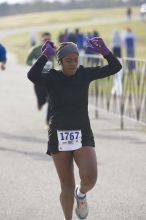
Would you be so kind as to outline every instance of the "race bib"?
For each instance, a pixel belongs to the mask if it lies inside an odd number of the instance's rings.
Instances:
[[[59,146],[58,147],[59,151],[70,151],[78,149],[82,147],[82,145],[81,140],[82,142],[82,137],[81,130],[66,130],[60,131],[62,130],[57,130],[57,134]]]

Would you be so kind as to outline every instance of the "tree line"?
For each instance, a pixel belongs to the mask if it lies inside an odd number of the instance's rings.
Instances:
[[[47,2],[44,0],[33,0],[32,2],[28,3],[19,4],[19,3],[11,5],[5,2],[0,4],[0,16],[3,16],[23,14],[35,12],[43,12],[47,11],[64,10],[77,9],[98,8],[104,8],[115,7],[130,6],[128,5],[134,6],[139,5],[144,1],[142,0],[130,0],[125,2],[124,0],[79,0],[68,0],[66,3],[58,1],[57,0],[53,2]]]

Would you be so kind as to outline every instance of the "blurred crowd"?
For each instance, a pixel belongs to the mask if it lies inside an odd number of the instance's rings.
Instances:
[[[127,27],[126,29],[121,31],[119,30],[113,30],[109,40],[110,40],[110,47],[115,56],[121,58],[123,55],[123,50],[125,50],[125,53],[124,53],[127,58],[134,58],[135,56],[135,49],[136,37],[131,28]],[[69,31],[69,29],[65,29],[64,32],[60,33],[58,37],[58,43],[70,41],[76,43],[80,51],[84,52],[86,54],[92,54],[95,52],[91,52],[87,46],[88,46],[87,38],[100,37],[99,31],[95,30],[93,30],[93,32],[82,33],[79,28],[77,28],[73,31]]]
[[[110,45],[109,45],[111,49],[115,56],[121,58],[123,55],[127,57],[128,58],[134,58],[135,56],[135,49],[136,37],[134,33],[130,27],[128,27],[124,30],[118,30],[116,29],[112,31],[109,41]],[[75,28],[74,30],[70,30],[69,28],[66,28],[64,31],[60,32],[57,38],[57,43],[68,42],[72,42],[76,43],[79,49],[79,51],[85,54],[94,54],[94,52],[88,49],[90,48],[86,47],[90,45],[87,44],[89,44],[87,40],[89,38],[100,37],[99,31],[97,30],[90,31],[82,33],[79,28]],[[31,47],[38,43],[37,42],[34,33],[32,33],[30,37],[30,41]],[[49,39],[53,40],[52,39],[51,33],[49,33]],[[43,41],[44,43],[44,40],[41,40],[41,45]],[[124,54],[123,52],[124,50]]]

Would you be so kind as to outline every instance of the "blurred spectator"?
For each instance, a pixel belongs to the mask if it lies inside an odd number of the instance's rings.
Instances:
[[[127,12],[127,19],[130,20],[131,20],[132,16],[132,8],[130,7],[128,7],[127,10],[126,14]]]
[[[76,36],[74,32],[69,32],[66,39],[67,42],[71,42],[76,43]]]
[[[5,70],[6,69],[6,65],[7,57],[6,59],[7,52],[5,47],[1,44],[0,45],[0,68],[1,70]]]
[[[41,50],[42,46],[47,40],[51,40],[51,34],[48,32],[43,32],[41,36],[41,41],[40,45],[33,46],[29,53],[27,58],[26,63],[29,65],[33,65],[33,64],[38,58],[41,54]],[[41,110],[43,106],[46,102],[48,102],[48,94],[46,88],[42,86],[34,84],[34,89],[36,96],[37,100],[37,104],[38,110]],[[48,69],[53,68],[54,63],[53,59],[47,62],[43,70],[44,73],[48,71]],[[49,120],[50,114],[50,107],[48,103],[48,106],[46,121],[46,125],[47,125]]]
[[[93,32],[93,37],[99,37],[99,32],[95,30]]]
[[[119,31],[117,30],[113,30],[111,38],[111,43],[112,51],[115,56],[120,58],[122,55],[122,39]]]
[[[58,42],[61,43],[65,42],[64,33],[61,32],[58,37]]]
[[[135,43],[136,39],[135,35],[132,31],[131,28],[127,28],[127,29],[124,35],[124,42],[126,53],[127,58],[134,58],[135,56]],[[130,59],[129,59],[128,63],[128,67],[131,72],[135,67],[135,64],[134,60]]]
[[[140,10],[140,16],[142,21],[145,21],[146,19],[146,3],[145,3],[141,5]]]
[[[41,48],[44,43],[48,40],[51,40],[51,34],[49,32],[45,32],[41,34],[40,43],[40,44],[35,46],[30,49],[27,59],[27,64],[30,65],[31,65],[37,60],[41,53]]]
[[[69,32],[67,27],[64,31],[64,33],[61,32],[58,37],[58,41],[59,43],[66,42],[68,39]]]
[[[78,28],[76,28],[75,31],[76,43],[78,47],[79,50],[83,50],[83,45],[84,39],[83,32],[82,34]]]
[[[121,58],[122,50],[122,40],[120,32],[117,30],[113,30],[111,38],[111,46],[113,54],[118,58]],[[113,76],[113,84],[111,94],[114,95],[122,95],[122,81],[123,73],[123,69],[121,69],[118,73]],[[122,61],[120,59],[120,61],[122,65]]]
[[[36,36],[34,32],[33,31],[30,35],[30,46],[32,47],[36,45]]]

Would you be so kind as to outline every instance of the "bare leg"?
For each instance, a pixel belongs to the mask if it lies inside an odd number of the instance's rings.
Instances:
[[[81,181],[80,184],[80,192],[84,194],[85,194],[94,187],[95,184],[97,179],[97,161],[96,157],[95,148],[93,147],[82,147],[81,149],[74,151],[74,159],[79,169],[79,173]]]
[[[55,165],[60,181],[61,187],[60,201],[63,209],[64,215],[66,220],[70,220],[72,219],[72,215],[74,200],[74,190],[75,186],[73,162],[73,153],[71,152],[60,152],[56,154],[52,154],[52,155]]]

